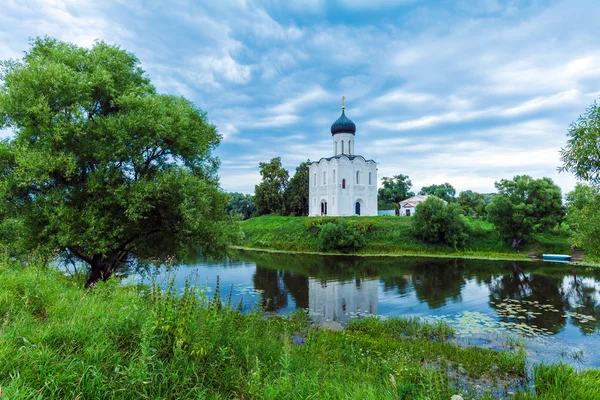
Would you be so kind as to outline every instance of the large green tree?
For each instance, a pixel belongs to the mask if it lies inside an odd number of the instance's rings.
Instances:
[[[466,238],[465,229],[465,224],[460,206],[455,203],[446,204],[439,198],[432,196],[417,206],[411,225],[412,234],[418,239],[430,243],[442,243],[456,247],[462,246]]]
[[[285,210],[285,199],[284,195],[288,184],[288,179],[289,175],[287,170],[282,167],[281,158],[277,157],[272,159],[268,163],[262,162],[259,163],[260,171],[262,178],[262,182],[255,186],[255,195],[254,197],[257,215],[274,214],[282,214]]]
[[[590,186],[583,184],[577,184],[574,191],[568,193],[566,198],[567,202],[567,221],[571,228],[571,235],[575,245],[582,248],[587,252],[596,255],[600,255],[600,189],[596,187]]]
[[[254,202],[254,198],[252,195],[235,192],[229,194],[231,198],[228,206],[227,207],[227,212],[231,215],[241,215],[243,219],[247,219],[253,217],[256,211]]]
[[[457,202],[462,209],[465,215],[479,214],[483,214],[486,204],[484,196],[479,193],[475,192],[471,190],[461,191],[457,198]]]
[[[571,124],[568,131],[568,137],[567,146],[560,151],[563,164],[560,170],[573,173],[578,178],[594,185],[600,185],[600,107],[595,101],[579,119]]]
[[[412,183],[408,176],[400,174],[392,177],[382,177],[382,186],[378,191],[378,201],[380,209],[388,209],[397,208],[397,203],[409,197],[414,196],[414,192],[410,191]]]
[[[25,250],[78,258],[89,265],[88,286],[111,276],[117,267],[129,262],[143,262],[147,259],[157,263],[180,260],[192,249],[215,255],[224,253],[232,237],[231,220],[225,212],[227,195],[219,190],[216,173],[218,162],[211,154],[221,138],[215,127],[208,122],[205,113],[183,97],[158,94],[134,55],[117,47],[99,41],[89,50],[46,37],[33,40],[23,59],[1,62],[0,83],[0,125],[14,130],[14,138],[0,143],[0,221],[19,225],[19,240],[10,245]]]
[[[536,230],[541,231],[557,225],[562,219],[564,215],[564,210],[562,203],[561,189],[549,178],[534,179],[526,174],[509,179],[504,179],[495,183],[498,193],[486,208],[489,221],[493,223],[501,234],[515,247],[521,243],[525,236]]]
[[[456,194],[456,190],[452,185],[448,183],[444,183],[439,185],[435,184],[428,186],[423,187],[419,192],[419,195],[433,195],[439,198],[448,202],[452,200]]]
[[[298,216],[304,216],[308,215],[309,209],[309,173],[310,159],[305,162],[302,162],[296,169],[294,176],[289,181],[285,194],[286,209],[288,214],[292,214]]]

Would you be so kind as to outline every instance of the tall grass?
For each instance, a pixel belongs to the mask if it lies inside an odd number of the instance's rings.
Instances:
[[[522,352],[497,352],[480,348],[460,347],[448,341],[453,331],[444,324],[428,324],[413,320],[394,319],[383,321],[372,318],[354,322],[344,331],[329,331],[311,325],[303,312],[296,313],[289,317],[265,317],[260,310],[243,314],[219,300],[207,297],[197,286],[188,283],[183,291],[178,293],[173,286],[167,289],[119,286],[115,280],[100,284],[93,290],[82,289],[83,277],[67,278],[54,270],[12,267],[0,269],[0,386],[4,399],[62,399],[66,398],[119,399],[258,398],[262,399],[351,398],[363,399],[402,398],[447,399],[458,393],[457,384],[467,392],[483,382],[486,387],[502,380],[520,379],[524,374],[525,360]]]

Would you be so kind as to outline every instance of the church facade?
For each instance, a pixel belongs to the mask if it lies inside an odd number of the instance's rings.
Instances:
[[[361,155],[356,154],[355,147],[355,140],[356,126],[345,114],[345,108],[342,97],[342,115],[331,125],[331,131],[333,142],[333,156],[321,158],[318,162],[312,162],[309,167],[309,216],[377,216],[377,163],[372,159],[367,160]]]

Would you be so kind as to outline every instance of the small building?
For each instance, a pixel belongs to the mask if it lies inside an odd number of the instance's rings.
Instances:
[[[309,167],[309,216],[377,216],[378,212],[377,197],[377,162],[355,153],[355,136],[356,126],[345,114],[345,109],[342,97],[342,114],[331,126],[333,150],[333,156],[321,158],[318,162],[312,162]]]
[[[410,216],[414,215],[417,205],[425,201],[431,195],[417,195],[406,199],[399,202],[399,216]]]

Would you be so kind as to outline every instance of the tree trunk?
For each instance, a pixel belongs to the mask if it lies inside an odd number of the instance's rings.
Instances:
[[[91,269],[90,274],[86,282],[85,287],[88,288],[93,288],[100,280],[104,281],[108,280],[113,273],[113,269],[110,262],[104,257],[100,255],[94,255],[91,260],[90,265]]]
[[[524,239],[520,238],[513,238],[511,242],[511,246],[512,248],[516,248],[522,241]]]

